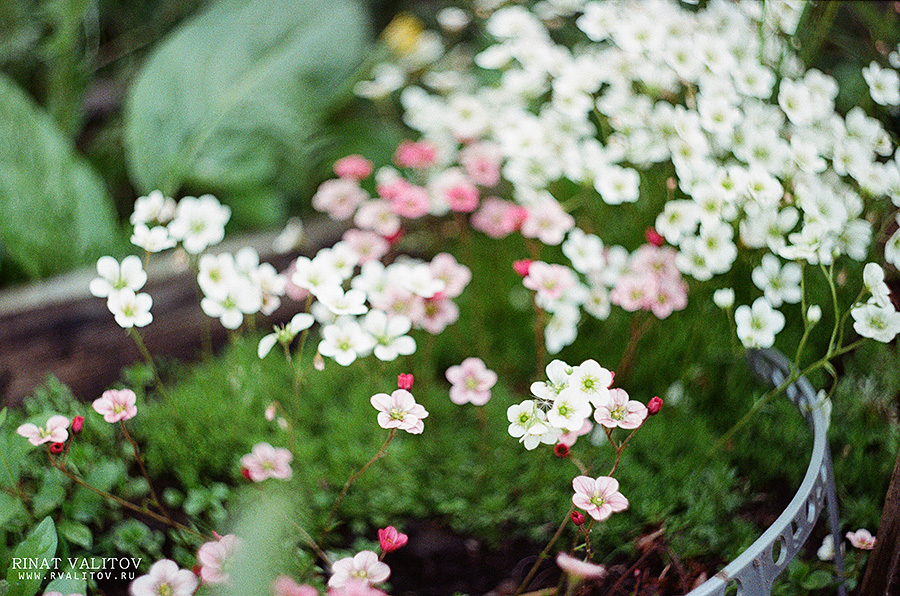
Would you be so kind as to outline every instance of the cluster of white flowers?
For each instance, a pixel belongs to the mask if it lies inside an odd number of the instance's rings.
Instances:
[[[554,360],[546,368],[548,380],[533,383],[530,390],[534,398],[509,407],[507,411],[507,417],[510,423],[508,430],[510,435],[520,440],[529,451],[541,444],[553,444],[558,442],[570,446],[579,435],[586,434],[592,428],[591,417],[598,423],[607,428],[621,427],[627,429],[637,429],[648,415],[647,407],[640,402],[628,399],[628,395],[622,388],[609,389],[614,377],[612,372],[602,367],[595,360],[588,360],[574,367],[560,360]]]
[[[185,251],[193,255],[200,254],[209,247],[221,242],[225,233],[225,226],[231,215],[230,208],[221,204],[216,198],[209,194],[198,197],[185,197],[176,203],[174,199],[165,196],[158,190],[137,199],[130,220],[134,228],[131,243],[153,254],[176,246],[180,242]]]
[[[400,93],[405,122],[434,147],[437,163],[451,170],[474,150],[490,149],[517,202],[536,214],[531,235],[523,223],[521,232],[546,244],[584,243],[583,236],[551,191],[567,178],[611,206],[641,200],[642,171],[661,165],[674,166],[675,184],[656,221],[656,230],[677,250],[675,264],[681,273],[703,282],[731,270],[741,246],[764,254],[752,277],[770,308],[798,302],[800,264],[830,264],[842,256],[865,261],[874,233],[865,216],[865,201],[891,199],[900,207],[900,154],[894,156],[888,135],[879,122],[855,107],[844,118],[835,112],[836,80],[818,70],[806,70],[780,32],[794,32],[803,3],[786,1],[765,3],[713,1],[700,11],[684,11],[674,2],[651,0],[640,4],[575,0],[544,0],[532,9],[481,2],[479,11],[491,13],[482,26],[496,42],[473,57],[477,67],[500,72],[495,85],[478,85],[471,73],[459,72],[452,86],[409,86]],[[592,284],[590,301],[579,283],[566,301],[552,303],[554,319],[546,335],[552,352],[574,339],[580,305],[602,315],[606,307],[601,284]],[[900,101],[895,72],[870,66],[866,76],[889,102]],[[584,39],[570,47],[556,43],[541,18],[559,28],[570,18]],[[602,269],[610,253],[597,238],[588,248],[594,269]],[[886,261],[900,266],[900,231],[887,243]],[[747,345],[767,345],[773,332],[744,334]],[[565,251],[577,269],[582,250]]]
[[[890,292],[884,280],[884,271],[876,264],[870,263],[864,268],[863,285],[865,290],[870,296],[866,303],[855,305],[850,312],[851,316],[854,320],[854,328],[859,335],[874,339],[881,342],[891,342],[900,332],[900,314],[893,305],[890,299]]]
[[[345,240],[320,251],[313,258],[299,257],[292,267],[288,292],[295,299],[309,298],[311,313],[322,326],[318,351],[322,356],[333,358],[339,365],[346,366],[358,358],[372,353],[381,361],[392,361],[400,355],[411,355],[416,349],[415,340],[407,334],[414,328],[423,329],[432,334],[438,334],[459,318],[459,310],[453,299],[461,293],[471,278],[471,272],[447,253],[441,253],[428,262],[410,258],[401,258],[386,266],[378,260],[367,260],[360,265],[361,257]]]
[[[285,292],[287,281],[271,264],[260,262],[257,252],[248,246],[233,255],[229,253],[211,254],[203,254],[198,261],[198,283],[205,296],[201,301],[201,307],[208,316],[220,319],[222,326],[228,329],[237,329],[243,322],[244,316],[259,313],[266,315],[272,314],[281,304],[281,297]]]
[[[152,297],[146,293],[137,293],[147,281],[147,275],[143,268],[140,258],[132,255],[124,258],[121,263],[109,256],[102,256],[95,265],[99,277],[90,281],[89,290],[94,296],[107,299],[107,306],[114,316],[117,324],[123,328],[144,327],[152,322],[152,315],[150,311],[152,304]]]

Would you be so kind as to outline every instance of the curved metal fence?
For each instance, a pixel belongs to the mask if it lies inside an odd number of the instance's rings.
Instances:
[[[801,411],[810,425],[813,435],[813,452],[803,482],[788,506],[770,527],[745,551],[717,574],[690,592],[688,596],[770,596],[775,579],[782,573],[807,540],[823,508],[827,504],[829,523],[835,546],[835,561],[839,578],[843,578],[844,565],[834,477],[826,433],[829,423],[829,414],[816,401],[816,393],[806,377],[801,377],[786,388],[786,395]],[[750,366],[757,376],[773,386],[778,386],[790,376],[790,361],[777,350],[751,350],[749,356]],[[846,589],[842,580],[837,590],[839,596],[846,596]]]

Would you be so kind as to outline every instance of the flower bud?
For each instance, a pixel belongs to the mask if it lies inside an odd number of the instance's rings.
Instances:
[[[395,527],[389,526],[378,530],[379,541],[382,552],[387,553],[397,550],[406,544],[408,540],[408,535],[398,532]]]
[[[650,226],[645,231],[645,237],[648,243],[654,246],[659,247],[663,245],[665,241],[662,235],[657,232],[654,227]]]
[[[564,458],[569,456],[570,452],[569,446],[563,443],[557,443],[554,447],[554,453],[557,457]]]
[[[663,406],[663,401],[659,396],[655,396],[648,402],[647,406],[648,414],[653,415],[657,414]]]
[[[571,516],[572,522],[577,526],[582,526],[585,520],[585,516],[581,512],[577,511],[572,511]]]
[[[414,375],[402,373],[398,375],[398,388],[403,389],[408,391],[412,388],[414,381]]]
[[[822,315],[822,311],[820,306],[815,304],[810,306],[807,311],[807,320],[810,324],[814,324],[818,323],[821,319]]]
[[[73,434],[77,434],[82,431],[85,419],[84,417],[79,415],[74,417],[72,421],[71,429]]]
[[[317,352],[314,358],[313,363],[314,367],[317,371],[321,371],[325,369],[325,364],[324,359],[321,354]]]
[[[249,469],[242,467],[241,472],[242,476],[249,481],[251,480],[251,477]]]
[[[713,301],[720,309],[730,309],[734,303],[735,297],[733,289],[729,288],[724,288],[715,291],[713,295]]]
[[[513,263],[513,268],[517,274],[525,278],[529,273],[530,267],[533,261],[530,259],[521,259],[523,260],[518,260]]]
[[[65,448],[65,443],[61,442],[55,442],[50,444],[49,448],[50,452],[54,454],[58,454],[63,452]]]
[[[389,244],[390,246],[394,246],[397,243],[404,237],[405,233],[402,228],[390,236],[386,236],[385,239]]]

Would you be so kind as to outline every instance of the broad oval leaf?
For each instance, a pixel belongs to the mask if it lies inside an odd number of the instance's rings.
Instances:
[[[130,174],[137,188],[145,193],[158,188],[169,195],[184,187],[217,194],[234,209],[234,217],[246,224],[268,224],[280,217],[279,192],[290,192],[305,184],[302,168],[310,149],[307,141],[319,131],[326,111],[360,60],[369,33],[361,4],[355,0],[226,0],[219,2],[170,35],[153,54],[131,89],[126,105],[125,143]],[[242,208],[245,197],[252,204]]]
[[[0,73],[0,247],[30,277],[34,278],[72,267],[100,254],[116,241],[117,233],[112,205],[102,181],[86,162],[77,156],[50,116],[44,112],[7,77]]]
[[[32,596],[37,593],[45,575],[49,571],[46,567],[53,567],[57,546],[57,537],[55,525],[50,517],[46,517],[15,550],[12,561],[8,570],[6,579],[9,584],[8,596]],[[25,570],[16,568],[24,566],[43,567],[45,569],[33,569]]]

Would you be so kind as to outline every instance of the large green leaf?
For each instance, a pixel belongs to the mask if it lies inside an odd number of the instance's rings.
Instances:
[[[36,277],[68,268],[100,253],[115,241],[116,227],[112,206],[102,181],[82,159],[78,158],[49,115],[42,111],[8,78],[0,73],[0,246],[29,276]]]
[[[48,517],[41,522],[15,550],[6,578],[9,584],[8,596],[33,596],[38,590],[47,572],[55,566],[53,559],[56,553],[58,536],[52,519]]]
[[[157,188],[172,194],[180,188],[217,193],[235,209],[235,218],[251,224],[270,223],[280,215],[279,203],[281,194],[301,187],[305,182],[304,170],[311,148],[309,141],[320,129],[326,110],[346,88],[345,81],[360,60],[369,32],[360,2],[348,0],[222,0],[173,33],[155,51],[131,89],[126,106],[126,149],[130,173],[139,192],[148,192]],[[242,209],[244,198],[251,204]]]

